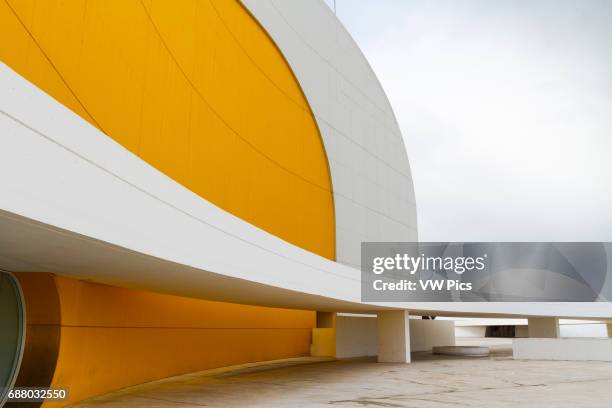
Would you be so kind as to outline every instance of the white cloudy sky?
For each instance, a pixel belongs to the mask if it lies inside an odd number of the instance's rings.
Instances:
[[[568,241],[577,240],[612,241],[612,1],[546,0],[336,0],[338,15],[360,46],[379,77],[394,109],[405,139],[414,178],[418,209],[420,239],[426,241]]]

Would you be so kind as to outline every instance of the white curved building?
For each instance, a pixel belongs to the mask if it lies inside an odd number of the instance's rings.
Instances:
[[[410,168],[402,136],[389,101],[367,61],[349,34],[329,8],[322,2],[247,1],[242,1],[271,36],[286,58],[301,86],[314,114],[325,147],[333,186],[336,221],[336,253],[338,262],[360,268],[360,242],[375,241],[417,241],[416,205]]]
[[[18,3],[11,0],[0,4],[0,26],[5,40],[0,47],[0,152],[0,266],[4,278],[22,288],[18,301],[26,306],[11,333],[19,340],[1,353],[18,367],[0,379],[21,386],[70,387],[70,403],[123,387],[173,375],[232,364],[314,354],[346,356],[372,353],[372,343],[354,346],[343,330],[372,330],[371,321],[354,327],[334,317],[336,312],[379,313],[378,338],[379,359],[386,361],[409,361],[408,313],[453,316],[527,316],[611,318],[612,310],[607,304],[455,303],[363,303],[360,298],[360,245],[362,241],[416,241],[417,233],[415,198],[406,149],[392,110],[379,82],[354,41],[323,2],[262,0],[194,2],[128,1],[111,5],[55,4],[34,0]]]

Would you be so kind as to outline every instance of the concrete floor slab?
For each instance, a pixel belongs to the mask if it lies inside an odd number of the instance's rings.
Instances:
[[[495,339],[487,344],[491,347],[491,356],[482,358],[470,358],[435,356],[428,353],[413,353],[413,364],[376,363],[374,359],[341,360],[306,364],[308,360],[286,366],[277,361],[269,370],[264,366],[209,374],[193,374],[135,387],[76,405],[79,408],[173,408],[193,406],[222,407],[392,407],[433,408],[454,406],[469,407],[502,407],[609,408],[612,400],[612,362],[526,361],[512,360],[510,342]]]

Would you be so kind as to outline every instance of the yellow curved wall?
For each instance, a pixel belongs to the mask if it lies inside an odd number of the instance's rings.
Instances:
[[[13,69],[141,158],[199,195],[241,218],[301,247],[331,259],[335,257],[335,234],[333,202],[327,159],[315,121],[298,84],[285,60],[266,33],[238,2],[231,0],[124,0],[120,1],[0,0],[0,59]]]
[[[27,313],[26,348],[17,386],[50,386],[54,388],[69,388],[70,401],[47,403],[51,406],[60,406],[121,388],[174,375],[242,363],[308,355],[311,341],[311,329],[316,326],[316,316],[313,312],[240,305],[178,297],[92,283],[40,273],[16,273],[24,293]]]

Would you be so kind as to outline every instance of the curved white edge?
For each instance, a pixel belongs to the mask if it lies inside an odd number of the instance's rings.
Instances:
[[[302,88],[316,119],[328,158],[334,195],[336,222],[336,257],[340,263],[360,267],[360,245],[362,241],[417,241],[416,209],[412,177],[403,139],[389,102],[377,79],[356,43],[340,22],[323,1],[242,0],[243,4],[266,30],[286,59]]]
[[[361,303],[359,270],[326,259],[290,244],[220,209],[159,172],[2,64],[0,70],[0,148],[3,155],[0,166],[0,268],[15,272],[49,272],[90,281],[205,299],[290,308],[355,312],[390,308],[409,309],[415,313],[454,315],[531,315],[602,318],[612,317],[612,308],[604,303],[579,304],[483,303]]]

